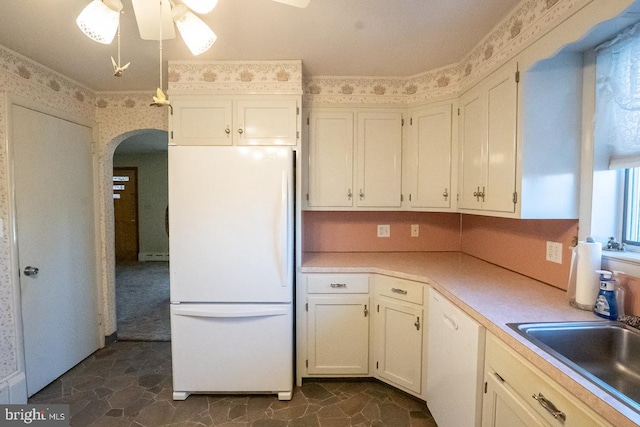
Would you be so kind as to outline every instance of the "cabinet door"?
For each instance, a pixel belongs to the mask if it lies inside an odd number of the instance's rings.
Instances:
[[[297,105],[295,100],[238,100],[236,106],[235,132],[238,140],[238,145],[290,145],[295,146],[297,142]]]
[[[423,312],[422,307],[403,304],[380,298],[377,306],[376,339],[376,349],[377,353],[376,364],[377,375],[383,379],[417,393],[421,393],[422,363]]]
[[[368,315],[369,305],[369,297],[365,295],[342,296],[309,296],[308,304],[308,374],[357,374],[368,375],[369,319]]]
[[[309,116],[309,184],[308,199],[310,207],[353,207],[353,161],[354,139],[354,124],[353,113],[342,111],[312,111]]]
[[[232,100],[203,100],[177,99],[172,101],[173,111],[171,118],[172,144],[180,145],[233,145],[232,126]]]
[[[482,427],[528,427],[549,426],[546,422],[534,412],[521,400],[499,376],[491,372],[487,372],[485,394],[483,400]]]
[[[357,181],[357,205],[363,207],[377,207],[381,208],[401,206],[401,183],[402,175],[401,171],[402,145],[402,116],[400,112],[362,112],[358,114],[357,139],[357,168],[358,172]]]
[[[460,98],[459,136],[460,160],[459,198],[458,207],[466,209],[481,209],[481,201],[477,194],[482,190],[484,169],[484,148],[486,144],[486,120],[484,100],[477,88],[465,94]]]
[[[427,383],[426,398],[430,410],[437,424],[444,426],[475,426],[481,422],[482,394],[482,369],[484,358],[484,330],[478,324],[434,290],[430,288],[428,305],[429,309],[428,332]]]
[[[515,212],[514,194],[516,182],[516,134],[517,112],[517,89],[516,74],[517,70],[513,67],[507,67],[492,76],[488,82],[487,91],[487,114],[488,126],[486,160],[487,164],[483,202],[482,209],[503,212]]]
[[[410,183],[409,206],[413,208],[449,208],[451,204],[451,155],[452,151],[451,114],[451,105],[444,106],[417,111],[411,117],[411,164],[409,165]]]

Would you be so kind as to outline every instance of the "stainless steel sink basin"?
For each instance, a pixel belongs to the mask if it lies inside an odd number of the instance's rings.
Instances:
[[[540,323],[513,323],[508,325],[523,336],[564,363],[638,412],[640,412],[640,331],[619,322],[596,321],[590,322]]]

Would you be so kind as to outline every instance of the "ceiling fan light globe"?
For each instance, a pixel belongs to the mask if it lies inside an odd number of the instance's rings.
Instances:
[[[120,0],[94,0],[84,8],[76,20],[77,25],[83,33],[93,40],[103,44],[110,44],[115,36],[119,24],[120,12],[122,9],[122,4]]]
[[[310,0],[272,0],[274,1],[288,5],[300,8],[306,8],[310,2]]]
[[[195,57],[209,49],[215,42],[217,37],[213,31],[199,18],[189,11],[183,13],[179,9],[178,13],[174,13],[174,21],[185,43]]]
[[[190,9],[199,14],[205,14],[210,12],[218,5],[218,0],[183,0],[184,4],[190,8]]]

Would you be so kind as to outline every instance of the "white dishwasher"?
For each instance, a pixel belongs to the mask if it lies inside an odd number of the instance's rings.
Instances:
[[[485,329],[436,291],[430,288],[428,307],[428,353],[426,395],[427,405],[439,427],[469,427],[480,426],[481,420]]]

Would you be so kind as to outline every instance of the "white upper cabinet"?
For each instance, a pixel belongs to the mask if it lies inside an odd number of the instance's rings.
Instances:
[[[452,131],[452,105],[448,104],[420,109],[410,112],[409,127],[410,137],[405,165],[407,169],[408,197],[407,201],[409,209],[426,210],[430,209],[434,210],[445,211],[455,206],[455,191],[452,187],[453,148]]]
[[[385,209],[401,207],[402,165],[402,114],[397,111],[372,112],[343,109],[331,109],[329,110],[312,110],[309,114],[309,137],[308,152],[309,158],[307,202],[308,209]]]
[[[210,98],[184,98],[180,99],[172,99],[173,114],[171,120],[172,142],[179,145],[232,145],[233,104],[231,100]]]
[[[180,96],[172,97],[173,114],[171,118],[171,145],[297,145],[298,133],[298,109],[297,100],[293,97],[285,99],[266,97],[250,98],[236,97],[212,96]]]
[[[514,213],[517,200],[516,189],[517,123],[518,90],[517,73],[517,64],[515,63],[501,69],[461,96],[459,122],[460,156],[459,207],[462,211],[467,209],[508,213]]]
[[[354,140],[354,113],[349,111],[312,111],[309,115],[309,138],[311,142],[309,146],[309,177],[308,206],[313,207],[353,207],[353,162]]]
[[[582,90],[582,58],[579,53],[568,52],[540,62],[523,53],[516,62],[508,63],[460,97],[458,210],[464,212],[525,219],[562,219],[577,218],[581,132]]]
[[[362,112],[357,114],[358,120],[357,135],[357,158],[358,162],[357,189],[357,204],[361,207],[384,208],[394,207],[398,209],[401,205],[402,155],[402,114],[398,112]]]
[[[235,131],[238,139],[238,145],[290,145],[295,146],[297,142],[297,109],[296,100],[292,99],[286,100],[274,100],[266,99],[254,100],[240,100],[236,102],[236,127]]]

